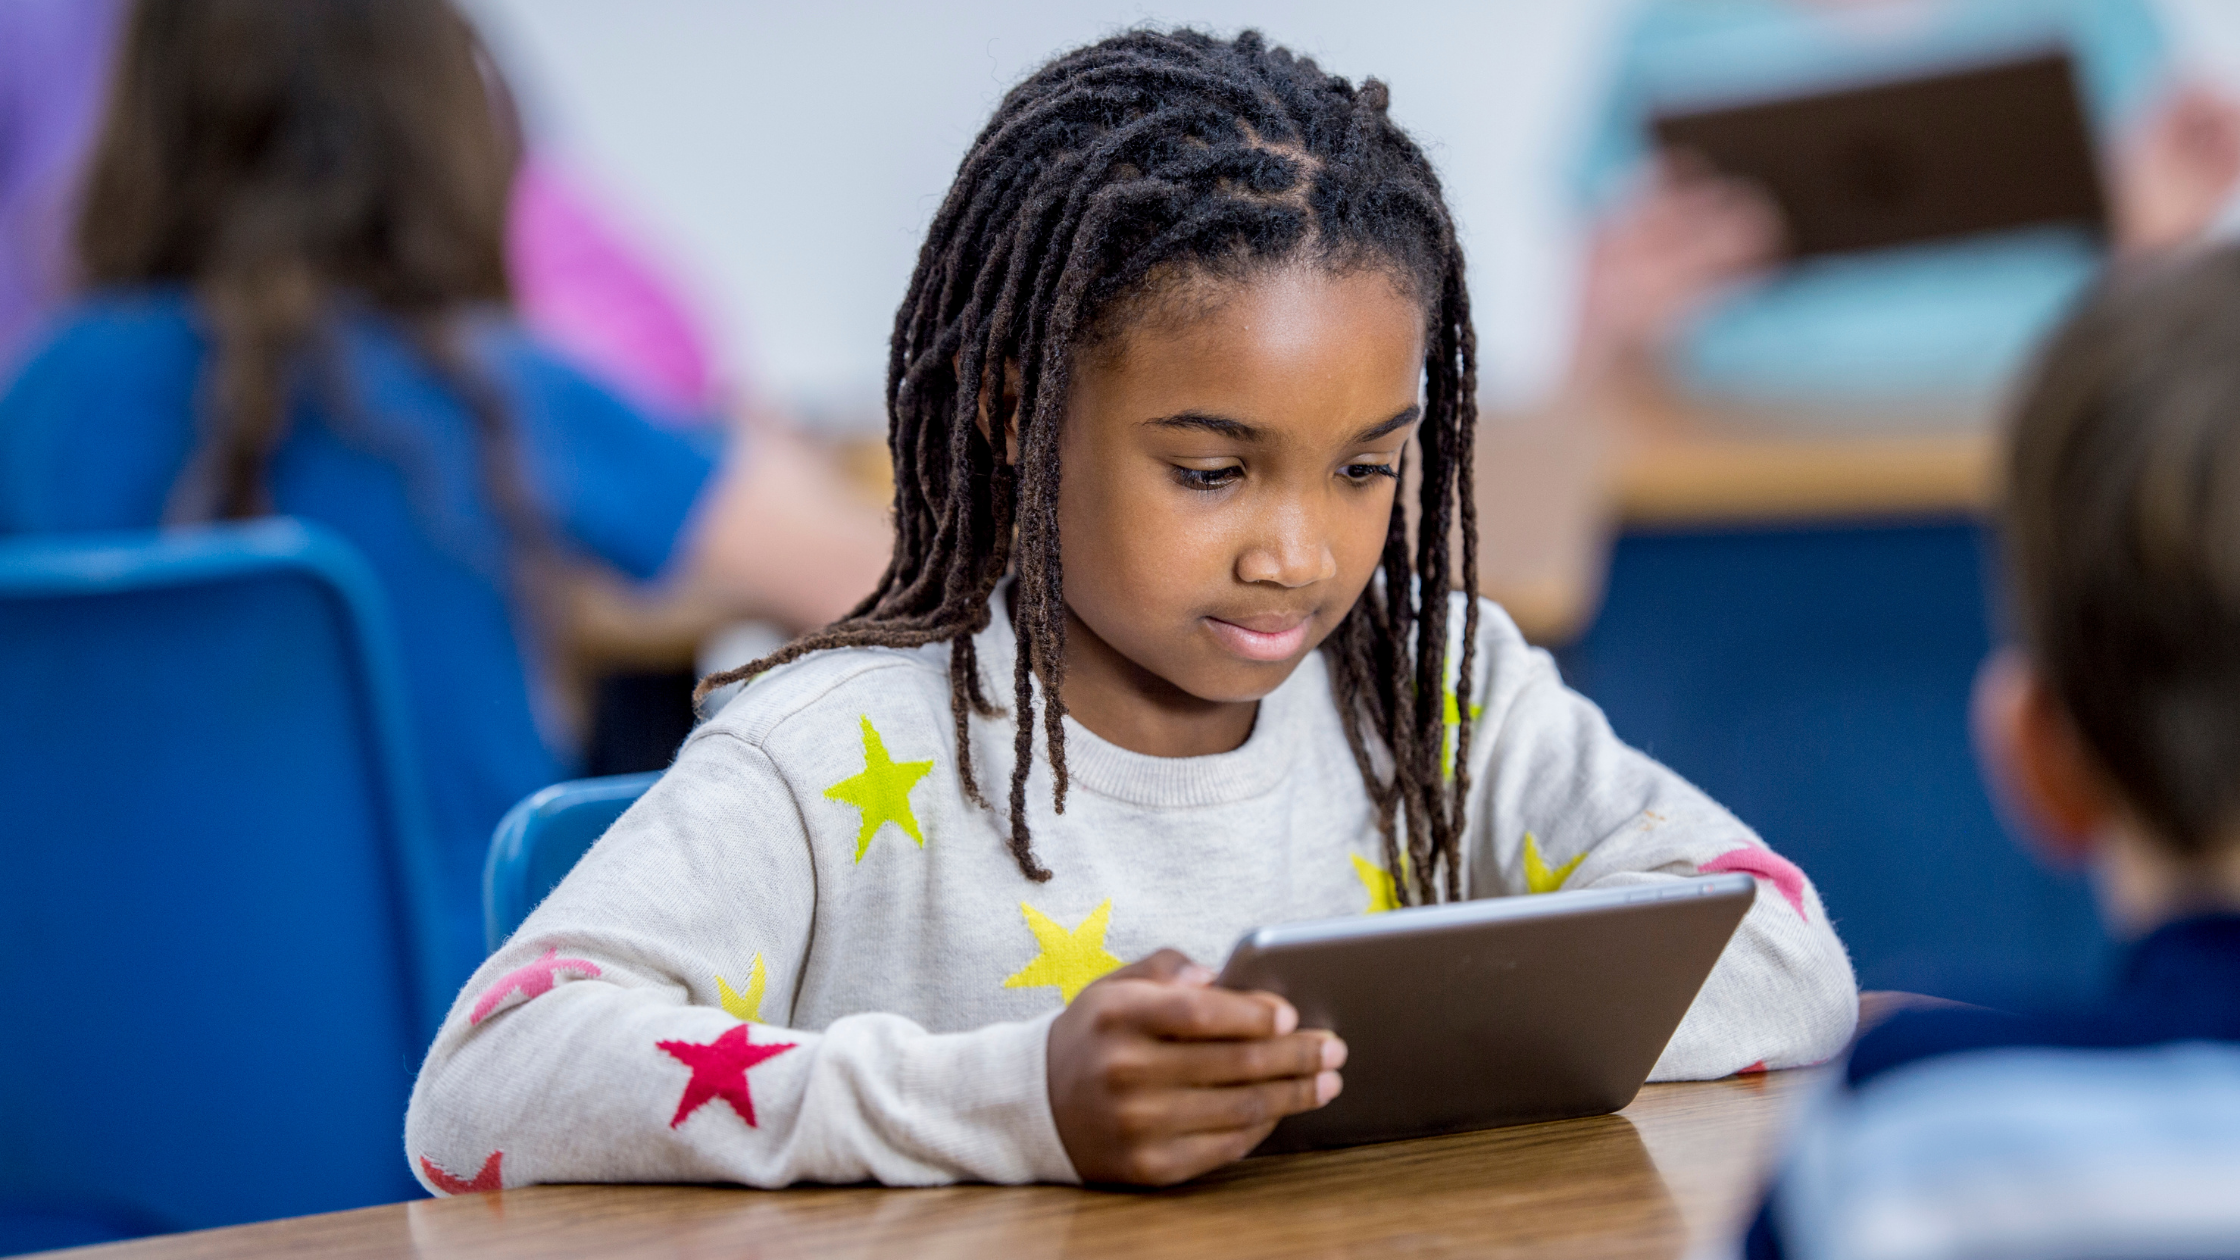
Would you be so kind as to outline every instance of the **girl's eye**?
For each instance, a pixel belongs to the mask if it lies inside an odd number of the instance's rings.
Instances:
[[[1389,463],[1357,463],[1344,466],[1340,471],[1340,475],[1357,484],[1365,484],[1377,477],[1397,478],[1398,473],[1396,467]]]
[[[1208,491],[1223,488],[1242,476],[1242,468],[1235,466],[1228,466],[1212,469],[1198,469],[1180,466],[1174,466],[1174,473],[1178,481],[1188,488]]]

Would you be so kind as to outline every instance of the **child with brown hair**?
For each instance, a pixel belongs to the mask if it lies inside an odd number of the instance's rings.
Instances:
[[[1975,720],[1991,778],[2024,830],[2053,860],[2089,866],[2109,928],[2136,941],[2116,989],[2092,1010],[2028,1017],[1978,1010],[1915,1011],[1897,1016],[1859,1041],[1836,1094],[1812,1119],[1745,1243],[1750,1257],[2199,1256],[2240,1254],[2240,249],[2228,248],[2104,287],[2071,320],[2045,353],[2013,428],[2003,526],[2021,642],[1994,655],[1979,677]]]
[[[700,592],[713,607],[799,626],[821,624],[871,583],[882,555],[879,519],[829,491],[841,482],[801,445],[770,429],[743,430],[721,457],[587,375],[513,319],[503,224],[517,159],[472,29],[447,0],[137,0],[131,7],[78,224],[79,267],[89,291],[57,314],[0,394],[0,535],[61,535],[289,514],[326,526],[363,553],[387,598],[403,667],[419,776],[440,857],[446,988],[481,956],[480,873],[491,830],[515,800],[575,771],[581,757],[542,685],[561,626],[553,561],[593,562],[635,581]]]

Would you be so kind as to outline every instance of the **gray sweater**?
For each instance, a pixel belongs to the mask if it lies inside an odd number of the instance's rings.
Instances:
[[[1276,922],[1377,911],[1392,904],[1370,801],[1344,735],[1319,653],[1263,702],[1250,738],[1229,754],[1168,759],[1127,752],[1068,721],[1069,801],[1056,816],[1039,747],[1027,798],[1037,852],[1055,878],[1032,884],[1006,851],[1004,817],[967,801],[956,774],[946,646],[822,652],[763,676],[686,742],[673,766],[471,979],[420,1071],[407,1122],[408,1157],[431,1191],[455,1192],[547,1182],[726,1181],[773,1188],[795,1182],[1076,1181],[1048,1105],[1044,1055],[1050,1021],[1090,979],[1166,945],[1216,967],[1242,932]],[[1730,869],[1759,875],[1760,895],[1656,1067],[1653,1079],[1686,1079],[1819,1062],[1841,1049],[1855,1022],[1854,976],[1812,887],[1741,823],[1673,773],[1625,744],[1492,604],[1483,604],[1463,876],[1470,897],[1641,884]],[[1000,802],[1014,760],[1007,716],[972,721],[973,759],[990,797]],[[1007,693],[1014,648],[1001,609],[977,644],[991,696]]]

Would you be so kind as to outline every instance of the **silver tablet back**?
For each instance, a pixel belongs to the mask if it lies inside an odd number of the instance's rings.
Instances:
[[[1752,878],[1738,874],[1641,886],[1488,900],[1264,929],[1240,940],[1218,982],[1227,987],[1275,991],[1295,1003],[1304,1027],[1334,1029],[1350,1047],[1343,1093],[1326,1107],[1284,1120],[1256,1153],[1330,1147],[1612,1112],[1631,1102],[1757,893]]]

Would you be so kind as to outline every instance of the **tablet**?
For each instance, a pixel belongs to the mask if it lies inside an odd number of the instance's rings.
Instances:
[[[1261,928],[1239,940],[1217,982],[1228,988],[1277,992],[1298,1007],[1302,1027],[1335,1030],[1350,1048],[1342,1093],[1324,1108],[1283,1119],[1256,1154],[1348,1145],[1606,1113],[1631,1102],[1757,894],[1753,877],[1737,873],[1603,889],[1508,897]]]
[[[1782,211],[1792,254],[1805,257],[2039,225],[2070,224],[2104,235],[2107,214],[2090,132],[2066,52],[2049,51],[2002,62],[1867,86],[1721,108],[1659,115],[1652,124],[1656,139],[1666,149],[1691,152],[1722,173],[1751,180],[1764,187]]]

